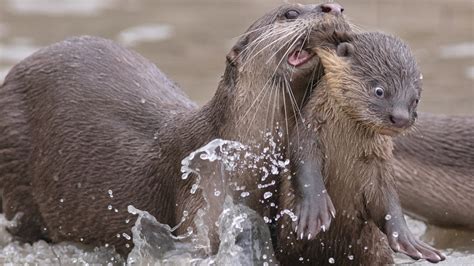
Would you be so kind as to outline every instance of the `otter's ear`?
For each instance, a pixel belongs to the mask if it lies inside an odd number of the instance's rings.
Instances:
[[[336,52],[339,57],[351,57],[354,53],[354,46],[351,44],[347,42],[341,42],[337,47]]]
[[[240,64],[242,59],[241,56],[242,51],[244,50],[248,43],[248,35],[246,35],[238,40],[238,42],[234,45],[229,53],[228,53],[226,57],[228,64],[235,66],[239,65]]]

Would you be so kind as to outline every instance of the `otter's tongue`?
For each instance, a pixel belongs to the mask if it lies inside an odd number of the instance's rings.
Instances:
[[[297,67],[309,61],[313,55],[309,53],[309,52],[305,50],[300,50],[298,49],[289,55],[288,59],[288,63],[293,66]]]

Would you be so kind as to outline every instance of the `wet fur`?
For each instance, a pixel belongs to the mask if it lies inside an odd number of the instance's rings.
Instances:
[[[327,232],[320,232],[315,240],[297,240],[295,234],[290,231],[291,222],[286,215],[280,220],[277,256],[284,266],[302,263],[322,265],[331,264],[329,260],[334,258],[336,265],[378,265],[392,263],[392,252],[385,236],[390,227],[384,217],[388,213],[403,218],[394,184],[393,157],[393,138],[377,133],[384,125],[384,112],[373,105],[364,77],[367,76],[399,85],[408,85],[400,91],[391,89],[391,93],[404,93],[409,97],[412,90],[416,92],[416,88],[408,87],[418,78],[416,66],[411,56],[402,53],[410,50],[399,41],[389,36],[366,34],[363,38],[355,37],[360,41],[353,46],[360,53],[356,57],[345,60],[338,56],[335,51],[317,49],[325,68],[325,75],[317,86],[308,103],[303,109],[305,124],[301,146],[306,148],[296,153],[297,163],[304,163],[309,160],[322,160],[322,174],[328,192],[336,209],[336,216]],[[282,190],[280,202],[280,209],[292,209],[295,203],[294,188],[287,179],[282,179]],[[403,77],[399,80],[372,75],[371,71],[388,75],[395,75],[383,72],[384,65],[393,63],[397,64],[389,70],[394,71],[411,67],[408,75],[394,73]],[[387,58],[373,64],[366,64],[362,62],[374,62],[366,59],[367,51],[371,51],[372,58]],[[387,55],[382,47],[389,47],[391,52]],[[386,57],[396,54],[395,59]],[[397,217],[397,221],[405,222]],[[399,81],[407,83],[398,84]]]
[[[245,144],[261,144],[254,152],[265,147],[264,130],[274,132],[276,124],[288,129],[291,125],[288,117],[294,117],[310,83],[311,69],[300,71],[281,66],[281,58],[287,55],[301,37],[310,32],[322,18],[316,15],[322,10],[316,5],[284,5],[260,19],[240,38],[227,57],[226,70],[215,94],[209,103],[200,109],[184,95],[181,90],[150,62],[139,55],[107,40],[91,37],[72,38],[43,49],[19,63],[9,73],[0,89],[0,112],[7,115],[0,117],[0,177],[4,210],[8,220],[21,211],[17,226],[9,229],[20,241],[32,242],[40,239],[79,242],[96,246],[108,244],[125,256],[134,245],[123,234],[131,235],[130,229],[136,219],[126,211],[128,205],[150,212],[158,221],[174,226],[180,222],[186,209],[190,216],[174,233],[181,234],[194,225],[193,221],[197,211],[206,205],[201,192],[192,195],[190,191],[195,179],[182,180],[180,174],[181,160],[194,150],[216,138],[241,141]],[[269,212],[268,207],[260,203],[265,190],[257,188],[259,174],[250,170],[234,178],[252,194],[241,201],[256,210],[262,215]],[[218,243],[217,229],[214,224],[221,211],[224,195],[212,198],[209,213],[203,222],[210,225],[211,252],[216,252]],[[298,20],[293,27],[276,15],[289,8],[301,8],[310,14],[305,20]],[[221,180],[207,180],[201,187],[205,195],[211,195],[214,184]],[[279,36],[275,28],[288,32],[279,42],[272,42]],[[286,75],[295,73],[302,74],[291,83]],[[287,143],[285,130],[279,144]],[[262,67],[262,59],[268,60],[268,67]],[[251,42],[261,37],[260,42]],[[348,26],[341,20],[343,28]]]
[[[466,116],[452,116],[436,114],[421,113],[416,125],[416,129],[395,139],[394,160],[394,166],[396,170],[396,181],[401,202],[405,212],[428,223],[444,227],[474,230],[474,212],[472,208],[474,200],[474,118]]]

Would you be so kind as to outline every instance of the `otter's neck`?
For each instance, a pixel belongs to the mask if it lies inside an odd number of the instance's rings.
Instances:
[[[230,101],[230,92],[227,85],[224,80],[221,81],[215,94],[210,101],[200,108],[185,114],[179,123],[175,134],[180,137],[181,142],[179,143],[183,156],[187,156],[193,151],[205,145],[215,138],[223,138],[222,133],[223,128],[225,128],[228,120]]]
[[[376,159],[377,160],[387,160],[392,157],[392,151],[393,147],[392,138],[379,134],[368,128],[361,123],[351,118],[342,107],[334,96],[325,88],[320,88],[316,95],[318,110],[322,110],[322,119],[324,123],[321,127],[321,136],[323,140],[324,149],[331,153],[335,160],[345,160],[349,159],[355,162],[361,159],[368,160]]]

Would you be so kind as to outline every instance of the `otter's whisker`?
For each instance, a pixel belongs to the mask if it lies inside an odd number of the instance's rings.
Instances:
[[[302,115],[298,106],[292,90],[291,85],[285,77],[285,89],[286,89],[288,94],[289,94],[290,99],[294,117],[295,121],[297,138],[298,144],[299,146],[299,137],[298,114],[302,119]]]
[[[280,51],[282,51],[280,50],[294,39],[294,36],[293,38],[289,38],[289,40],[284,43],[281,47],[282,48],[280,48],[269,57],[266,62],[267,63]],[[297,32],[294,32],[295,36],[297,35],[300,36],[300,32],[303,30],[301,30]],[[297,40],[301,37],[299,37],[295,39],[297,39]],[[303,43],[304,45],[304,40]]]
[[[269,122],[269,117],[271,105],[271,100],[273,96],[273,91],[274,93],[275,87],[273,86],[271,87],[270,88],[270,94],[268,98],[268,104],[266,112],[265,127],[267,129],[271,129],[272,125],[270,121]],[[267,124],[270,123],[269,125]]]
[[[246,60],[246,63],[245,61],[244,66],[249,62],[253,61],[252,60],[266,49],[271,46],[280,41],[284,39],[286,39],[293,34],[295,34],[292,32],[288,32],[288,33],[279,37],[275,40],[270,43],[261,49],[256,53],[254,54],[250,54],[252,57]]]
[[[303,49],[305,44],[309,38],[310,32],[311,32],[311,28],[309,27],[310,28],[306,30],[306,35],[301,44],[301,46],[299,50],[300,54],[301,53]],[[291,72],[290,80],[294,79],[293,78],[294,71],[296,67],[294,66],[292,67],[290,72]],[[299,53],[298,56],[299,58]]]
[[[257,31],[262,30],[268,28],[274,27],[274,25],[272,24],[268,25],[267,25],[260,27],[257,28],[249,31],[240,35],[234,37],[233,39],[235,39],[240,38],[253,33]]]
[[[251,49],[253,49],[248,54],[248,56],[251,56],[255,50],[262,42],[279,35],[282,34],[288,34],[286,33],[291,32],[295,29],[291,28],[284,29],[286,28],[278,29],[273,28],[268,31],[263,32],[261,36],[258,37],[249,44],[248,45],[248,46],[240,53],[243,54]]]
[[[252,109],[255,104],[258,100],[262,94],[263,92],[264,94],[265,89],[267,86],[270,79],[264,84],[264,85],[262,89],[261,89],[259,93],[250,106],[245,113],[239,120],[237,123],[238,124],[240,124],[242,121],[248,114]]]
[[[290,150],[290,146],[289,144],[290,138],[287,136],[290,136],[289,128],[288,117],[286,102],[285,89],[280,90],[282,91],[283,102],[284,110],[285,121],[287,141],[287,148],[288,152]],[[280,86],[282,86],[282,88],[287,88],[285,87],[287,86],[283,85],[284,83]],[[279,83],[282,83],[281,79]]]
[[[293,46],[299,39],[303,35],[298,35],[298,36],[289,47],[280,60],[277,65],[277,66],[274,71],[272,75],[272,76],[275,75],[279,67],[285,58],[287,57]]]

